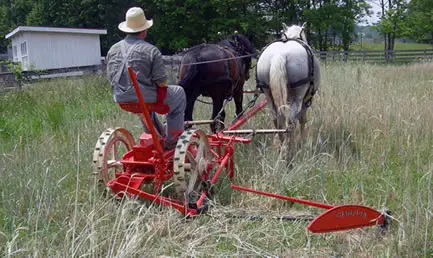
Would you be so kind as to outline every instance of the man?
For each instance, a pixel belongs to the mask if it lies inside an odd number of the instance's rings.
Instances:
[[[156,103],[157,87],[167,87],[167,94],[164,103],[168,105],[170,110],[167,116],[167,125],[165,131],[166,139],[164,149],[168,150],[175,147],[178,137],[184,131],[184,113],[186,105],[186,100],[185,93],[182,87],[173,85],[168,86],[164,83],[167,79],[167,75],[165,71],[161,52],[154,46],[145,41],[147,35],[147,31],[153,24],[153,20],[147,20],[143,10],[137,7],[133,7],[128,10],[126,14],[126,21],[119,24],[118,28],[128,34],[125,38],[111,47],[107,54],[107,71],[108,79],[110,80],[115,102],[139,102],[129,77],[127,67],[131,66],[134,71],[138,73],[137,78],[145,103]]]

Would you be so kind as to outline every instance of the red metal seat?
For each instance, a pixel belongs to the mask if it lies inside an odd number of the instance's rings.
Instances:
[[[170,111],[168,105],[161,103],[146,103],[149,112],[155,112],[159,114],[166,114]],[[126,102],[122,103],[118,103],[120,107],[124,110],[128,112],[136,113],[142,113],[143,111],[139,103],[129,102]]]

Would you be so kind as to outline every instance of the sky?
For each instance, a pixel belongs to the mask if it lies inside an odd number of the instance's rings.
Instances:
[[[367,1],[372,7],[373,14],[369,17],[365,17],[367,21],[367,23],[361,23],[358,25],[371,25],[374,23],[379,21],[379,19],[377,13],[381,13],[380,0],[367,0]],[[405,2],[409,3],[412,0],[405,0]],[[387,8],[387,1],[385,1],[385,8]]]
[[[368,16],[364,18],[368,21],[365,23],[360,23],[360,25],[371,25],[376,22],[380,20],[379,19],[377,15],[378,12],[381,12],[381,7],[380,9],[379,1],[377,0],[367,0],[367,1],[372,7],[373,14],[369,17]]]

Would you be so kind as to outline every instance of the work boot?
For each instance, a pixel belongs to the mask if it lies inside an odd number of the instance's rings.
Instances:
[[[161,137],[165,137],[166,136],[165,133],[166,133],[165,131],[166,123],[162,124],[159,120],[156,114],[157,113],[152,112],[151,114],[151,118],[154,126],[155,126],[155,128]]]

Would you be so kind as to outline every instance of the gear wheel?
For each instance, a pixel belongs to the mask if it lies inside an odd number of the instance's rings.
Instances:
[[[129,131],[123,128],[117,128],[115,129],[109,128],[102,133],[97,141],[93,154],[93,175],[99,175],[99,180],[106,184],[112,179],[114,179],[114,173],[122,170],[123,166],[120,162],[121,158],[126,152],[130,151],[135,144],[134,138]]]
[[[207,135],[201,129],[188,129],[180,136],[174,153],[173,170],[173,177],[176,199],[188,203],[192,203],[197,201],[203,191],[208,192],[207,178],[210,178],[210,171],[209,166],[212,162],[212,155]]]

